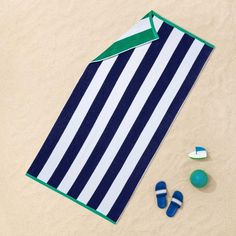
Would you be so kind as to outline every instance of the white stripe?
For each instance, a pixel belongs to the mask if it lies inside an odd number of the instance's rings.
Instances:
[[[61,137],[51,154],[43,168],[39,174],[37,178],[45,182],[48,181],[58,165],[66,151],[73,139],[80,126],[86,115],[91,105],[103,83],[106,77],[114,63],[117,57],[117,56],[109,59],[102,62],[85,93],[77,107],[68,124]]]
[[[140,47],[136,48],[130,58],[112,90],[106,102],[95,123],[87,138],[69,169],[58,187],[58,189],[64,192],[68,192],[71,187],[82,169],[87,161],[95,146],[103,132],[112,115],[131,80],[151,44],[150,43]]]
[[[126,114],[123,119],[117,131],[105,152],[103,156],[93,173],[88,182],[81,193],[78,198],[81,202],[87,203],[93,194],[113,160],[115,156],[119,150],[129,131],[138,116],[150,94],[160,77],[175,50],[181,39],[183,35],[181,31],[174,29],[173,30],[168,38],[161,51],[148,74],[143,83],[140,89],[136,95]]]
[[[165,189],[161,189],[163,190],[157,190],[155,191],[157,195],[165,193],[167,193],[167,190]]]
[[[179,200],[175,198],[172,198],[171,201],[174,202],[180,206],[182,205],[182,202]]]
[[[156,31],[158,31],[163,22],[163,21],[156,17],[153,17],[153,21]]]
[[[143,19],[136,23],[133,27],[120,37],[117,41],[133,35],[149,29],[151,28],[149,17],[148,17],[144,19]]]
[[[118,174],[112,184],[99,206],[96,210],[106,215],[107,215],[110,210],[124,187],[129,177],[132,173],[139,160],[152,138],[159,125],[167,111],[170,105],[177,93],[185,79],[188,73],[200,52],[204,44],[197,40],[194,41],[184,58],[179,67],[172,80],[153,113],[145,127],[136,143]]]

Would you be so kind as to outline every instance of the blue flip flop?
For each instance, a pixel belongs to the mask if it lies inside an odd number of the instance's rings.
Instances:
[[[167,203],[166,197],[167,193],[166,183],[163,181],[161,181],[157,183],[155,187],[156,196],[157,200],[157,204],[159,208],[163,208],[162,209],[166,207]]]
[[[168,217],[173,217],[176,213],[179,208],[180,208],[183,203],[183,194],[181,192],[177,191],[175,191],[172,197],[171,201],[167,210],[166,213]]]

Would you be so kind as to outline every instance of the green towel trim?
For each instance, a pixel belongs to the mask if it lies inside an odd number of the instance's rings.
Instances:
[[[142,45],[146,43],[150,42],[159,38],[154,26],[152,17],[151,12],[148,15],[150,23],[150,29],[146,30],[117,41],[114,43],[101,54],[96,58],[92,61],[95,62],[100,61],[112,57],[121,53]]]
[[[45,186],[54,191],[71,200],[74,202],[96,214],[110,222],[114,224],[116,224],[116,222],[112,220],[105,215],[104,215],[101,213],[90,207],[68,195],[51,186],[39,179],[27,173],[26,172],[26,176],[32,179]]]
[[[129,50],[142,45],[149,42],[159,39],[159,37],[157,33],[153,22],[153,18],[152,17],[154,16],[160,19],[166,23],[174,27],[196,39],[202,42],[208,46],[212,48],[216,47],[212,44],[195,35],[179,26],[163,17],[154,11],[150,11],[149,13],[145,15],[142,19],[149,18],[150,24],[150,29],[141,32],[122,39],[115,42],[96,58],[92,62],[102,61],[102,60],[110,58],[121,53]]]

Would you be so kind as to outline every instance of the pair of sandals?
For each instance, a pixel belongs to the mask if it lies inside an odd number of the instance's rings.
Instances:
[[[170,203],[167,209],[166,214],[169,217],[173,217],[176,213],[178,209],[182,206],[183,202],[183,194],[179,191],[175,191],[172,196],[171,202]],[[161,181],[156,184],[155,189],[156,194],[157,202],[158,207],[162,209],[166,207],[167,205],[167,197],[166,199],[167,194],[167,190],[166,183],[163,181]]]

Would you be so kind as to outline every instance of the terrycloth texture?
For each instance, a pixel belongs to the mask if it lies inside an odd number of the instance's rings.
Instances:
[[[214,46],[201,39],[151,11],[140,20],[126,33],[88,65],[33,163],[27,172],[28,176],[82,205],[108,220],[114,223],[118,220],[143,174],[178,112],[210,54]]]
[[[0,196],[0,234],[10,236],[39,236],[43,235],[74,236],[80,235],[93,236],[150,236],[157,235],[194,236],[205,235],[209,236],[228,235],[235,235],[236,209],[235,169],[236,165],[235,133],[236,127],[236,62],[235,58],[236,52],[235,36],[236,32],[235,1],[227,0],[223,1],[155,0],[106,0],[100,1],[94,0],[80,1],[69,0],[39,1],[32,0],[22,1],[1,1],[0,26],[0,72],[1,148],[0,182],[3,190]],[[215,49],[173,124],[134,193],[118,223],[114,225],[95,215],[71,201],[25,177],[25,172],[32,162],[89,61],[104,50],[151,8],[176,23],[217,45]],[[165,212],[157,208],[154,187],[157,181],[163,179],[168,183],[169,197],[177,189],[183,192],[185,199],[184,206],[172,220],[166,217]],[[205,169],[210,175],[209,184],[205,189],[199,190],[191,186],[189,179],[191,172],[196,169]],[[195,145],[204,146],[209,152],[206,160],[196,162],[188,157],[188,153],[194,150]]]

